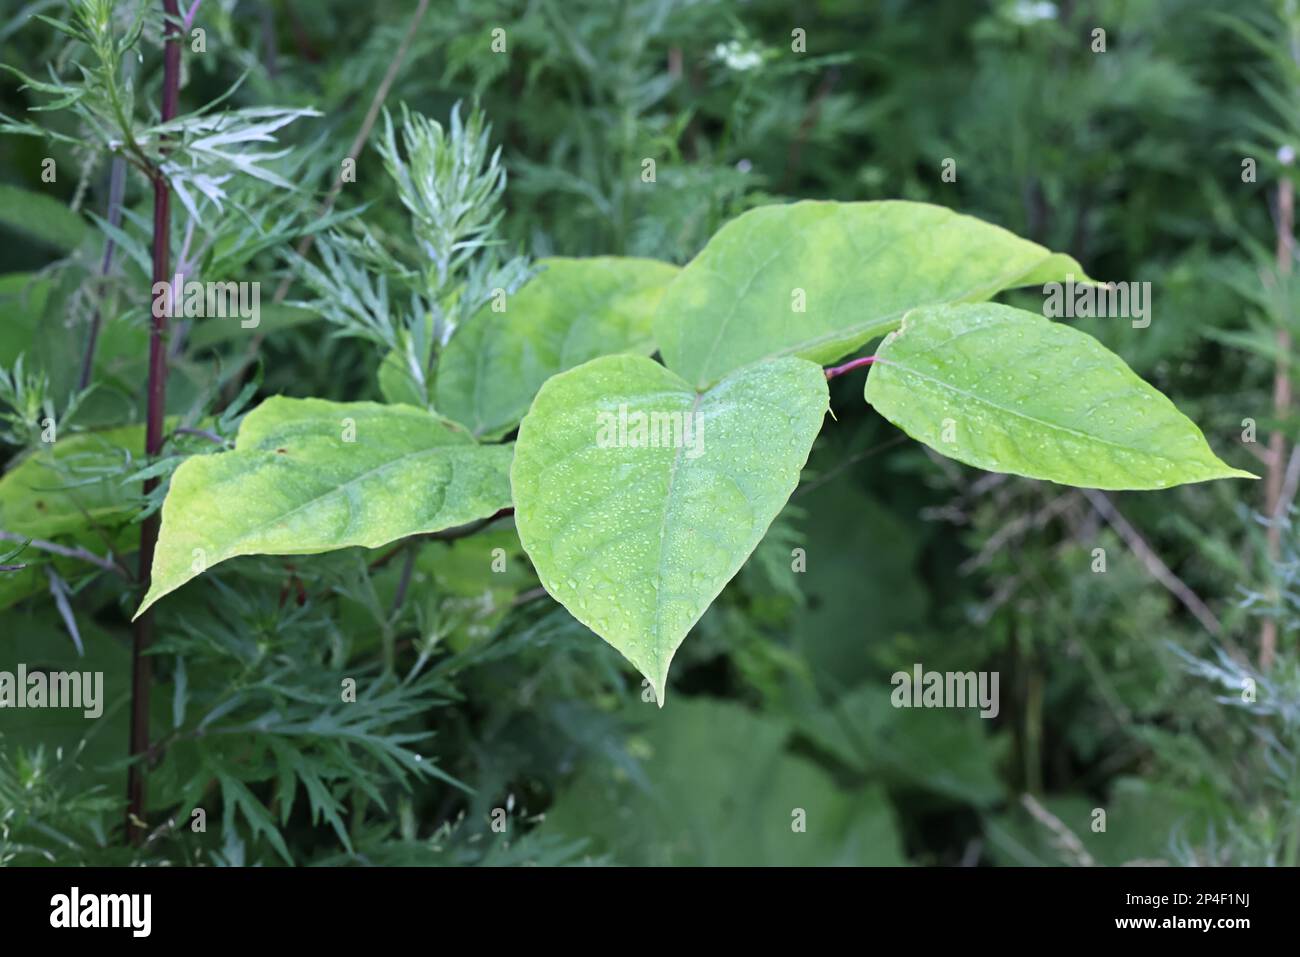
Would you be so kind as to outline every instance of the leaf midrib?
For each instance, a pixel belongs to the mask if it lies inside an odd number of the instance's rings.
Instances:
[[[1178,465],[1194,460],[1179,458],[1126,445],[1095,435],[1045,420],[1016,409],[1003,406],[979,394],[965,390],[943,380],[919,371],[891,359],[877,359],[882,366],[893,368],[931,383],[959,397],[970,400],[1002,413],[1037,424],[1051,431],[1062,432],[1093,442],[1105,445],[1132,454],[1159,459]]]
[[[669,513],[672,509],[673,501],[673,490],[685,449],[684,443],[679,443],[669,473],[669,481],[665,497],[665,505],[660,527],[658,543],[659,557],[656,570],[657,582],[655,601],[655,623],[653,644],[656,662],[660,665],[660,672],[666,679],[661,643],[663,633],[662,616],[664,588],[666,580],[665,559],[665,540]],[[702,392],[696,391],[689,416],[696,417],[703,396]],[[675,653],[675,648],[670,654]]]
[[[401,455],[354,477],[274,517],[239,536],[230,545],[232,552],[225,557],[234,557],[234,551],[250,538],[286,521],[298,513],[327,499],[331,496],[341,494],[366,480],[414,459],[459,448],[475,448],[479,446],[463,443],[459,445],[447,444],[429,447]],[[352,527],[350,518],[348,527]]]
[[[1029,267],[1000,274],[989,284],[974,286],[952,296],[912,305],[885,315],[871,318],[839,328],[782,348],[744,363],[740,366],[727,370],[715,379],[695,383],[697,389],[707,389],[739,369],[786,356],[799,356],[806,351],[841,340],[865,336],[863,342],[887,332],[907,314],[915,309],[961,303],[986,292],[990,296],[1015,287],[1017,280],[1030,275],[1055,254],[1049,252]],[[707,361],[711,362],[716,349],[716,341]],[[710,375],[707,365],[700,378]]]

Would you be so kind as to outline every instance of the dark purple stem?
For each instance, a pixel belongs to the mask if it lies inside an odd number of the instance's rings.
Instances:
[[[138,847],[144,838],[146,754],[149,750],[149,704],[151,685],[151,662],[146,652],[152,641],[154,628],[153,611],[148,611],[135,621],[132,654],[132,684],[130,754],[133,760],[128,770],[128,788],[125,827],[128,843]],[[163,445],[167,361],[165,344],[166,316],[153,316],[150,336],[145,454],[151,457],[158,455]],[[161,122],[166,123],[177,115],[178,107],[181,55],[178,7],[178,0],[163,0],[166,23],[162,93]],[[154,197],[153,241],[153,284],[170,281],[170,184],[161,171],[152,170]],[[149,587],[153,557],[159,530],[159,515],[155,512],[142,525],[138,576],[145,590]],[[144,494],[147,498],[157,485],[157,478],[149,478],[144,482]]]
[[[855,359],[840,365],[826,368],[824,371],[827,381],[857,368],[869,365],[877,361],[877,356],[869,356]]]

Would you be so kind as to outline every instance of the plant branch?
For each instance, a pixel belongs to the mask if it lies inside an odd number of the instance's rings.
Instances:
[[[1020,796],[1022,805],[1036,821],[1048,829],[1053,835],[1053,843],[1073,860],[1076,865],[1087,867],[1095,866],[1095,861],[1076,834],[1029,793],[1025,793]]]
[[[125,183],[126,161],[120,156],[114,156],[111,166],[109,195],[106,221],[115,228],[120,226]],[[79,390],[85,390],[90,384],[93,374],[94,361],[102,319],[102,305],[96,304],[93,311],[78,384]],[[115,248],[115,240],[110,236],[106,240],[100,268],[100,281],[104,280],[111,269]]]
[[[436,532],[408,537],[395,547],[369,564],[368,569],[372,571],[385,565],[404,550],[409,542],[418,540],[429,541],[453,541],[474,535],[500,519],[514,514],[515,508],[509,507],[500,510],[490,516],[467,524],[446,529]]]
[[[382,106],[407,54],[408,49],[427,10],[429,0],[420,0],[407,30],[397,50],[370,103],[362,124],[348,150],[347,157],[355,162],[369,137]],[[344,183],[342,165],[320,210],[321,216],[331,210]],[[315,233],[309,233],[300,241],[297,251],[298,256],[305,257],[314,243]],[[279,303],[285,298],[292,280],[291,276],[286,276],[277,289],[273,301]]]
[[[51,564],[46,564],[45,570],[51,594],[55,602],[56,608],[66,628],[76,647],[79,656],[84,656],[84,646],[69,599],[69,592],[66,584]]]
[[[129,580],[130,576],[129,572],[109,556],[101,556],[84,548],[64,546],[47,540],[31,538],[11,532],[0,530],[0,540],[27,544],[31,548],[59,556],[81,560]]]
[[[229,447],[231,442],[213,431],[199,428],[189,427],[179,427],[174,430],[173,435],[189,435],[199,437],[206,439],[214,444],[224,447]]]
[[[1120,536],[1157,581],[1163,586],[1215,637],[1221,637],[1223,632],[1222,626],[1218,619],[1187,584],[1168,568],[1140,534],[1116,508],[1105,493],[1092,489],[1082,489],[1083,493],[1101,516]]]
[[[398,585],[395,592],[390,613],[390,617],[396,618],[397,614],[401,611],[413,574],[416,557],[416,549],[407,545]]]
[[[1269,460],[1265,478],[1265,514],[1269,523],[1266,531],[1267,557],[1271,565],[1280,557],[1281,513],[1287,504],[1282,495],[1285,479],[1286,441],[1284,429],[1292,401],[1292,393],[1289,364],[1292,341],[1287,324],[1288,316],[1279,317],[1276,335],[1277,356],[1274,371],[1273,394],[1273,413],[1276,424],[1269,441]],[[1287,291],[1294,253],[1294,185],[1285,174],[1279,181],[1277,193],[1276,242],[1276,261],[1280,289]],[[1261,626],[1259,660],[1260,670],[1269,670],[1275,656],[1277,640],[1277,622],[1267,617]],[[1290,165],[1291,155],[1288,151],[1281,157],[1285,165]]]
[[[829,367],[824,370],[826,379],[830,380],[836,377],[858,368],[870,365],[878,361],[876,356],[869,356],[855,359],[834,367]]]
[[[362,123],[347,153],[347,158],[355,162],[368,139],[390,89],[404,61],[411,43],[428,7],[428,0],[420,0],[404,36],[370,103]],[[253,337],[230,378],[231,383],[237,382],[245,369],[251,364],[264,337],[264,332],[258,331]],[[331,210],[343,186],[342,166],[317,214],[323,217]],[[294,277],[290,274],[282,279],[274,294],[272,302],[277,304],[283,302],[291,287]],[[297,257],[306,257],[316,237],[310,232],[300,242],[296,250]],[[297,22],[290,7],[290,16],[297,28]]]
[[[145,757],[149,748],[149,704],[151,680],[151,662],[146,653],[154,635],[154,612],[150,610],[136,620],[133,637],[130,742],[125,833],[131,846],[139,846],[146,834]],[[153,458],[163,448],[167,363],[166,341],[167,320],[165,315],[152,315],[150,331],[145,455]],[[166,21],[164,44],[164,70],[160,120],[164,124],[174,119],[178,111],[180,71],[180,40],[178,0],[162,0]],[[151,177],[154,191],[153,254],[153,284],[170,280],[170,185],[159,170],[154,169]],[[147,590],[159,529],[159,517],[156,511],[142,523],[138,579]],[[144,493],[147,498],[156,488],[159,479],[151,477],[144,482]]]

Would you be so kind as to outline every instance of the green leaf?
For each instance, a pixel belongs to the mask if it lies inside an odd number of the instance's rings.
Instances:
[[[518,423],[542,384],[550,377],[599,356],[620,353],[650,354],[655,349],[652,328],[653,315],[666,287],[679,271],[676,266],[650,259],[601,257],[586,259],[552,258],[538,263],[546,268],[508,300],[504,313],[484,307],[452,337],[439,362],[436,392],[438,411],[468,426],[476,436],[501,436]]]
[[[125,784],[125,770],[122,766],[122,742],[128,731],[130,704],[130,642],[102,629],[88,614],[78,620],[86,650],[80,655],[52,610],[39,610],[31,614],[12,618],[14,626],[4,637],[4,670],[13,671],[20,661],[30,672],[87,672],[95,683],[86,690],[95,697],[80,708],[0,708],[0,749],[33,751],[39,746],[74,753],[91,773],[86,784],[110,781],[116,786]],[[102,711],[96,716],[87,718],[86,709]]]
[[[1198,428],[1164,396],[1133,373],[1121,359],[1090,336],[1036,314],[996,304],[933,307],[909,313],[900,328],[883,341],[865,387],[866,400],[907,434],[949,457],[983,469],[1099,489],[1153,489],[1218,478],[1255,476],[1226,465],[1214,455]]]
[[[986,299],[1001,290],[1064,279],[1068,274],[1087,282],[1081,267],[1068,256],[1057,254],[991,224],[933,205],[902,201],[843,203],[809,201],[756,208],[727,223],[670,285],[655,318],[655,332],[666,366],[702,389],[738,368],[776,356],[795,355],[824,365],[850,353],[872,339],[891,331],[909,309],[925,305]]]
[[[900,865],[906,862],[893,809],[882,787],[848,784],[787,749],[792,727],[774,716],[752,712],[735,703],[693,697],[644,719],[638,750],[645,755],[643,782],[631,778],[620,766],[589,762],[557,797],[542,826],[545,832],[588,839],[592,853],[610,854],[619,866],[823,866]],[[796,811],[802,811],[807,830],[793,828]]]
[[[790,647],[803,658],[817,686],[828,695],[879,676],[874,659],[863,652],[862,608],[870,608],[872,645],[883,646],[897,635],[911,633],[942,600],[922,581],[924,539],[914,534],[907,508],[894,508],[864,487],[861,472],[841,468],[838,463],[852,460],[854,454],[847,448],[831,449],[829,440],[808,469],[819,478],[806,484],[795,501],[806,512],[796,520],[798,545],[816,559],[816,574],[789,572],[805,603],[789,624]],[[792,564],[788,548],[783,556],[785,570]]]
[[[61,201],[51,196],[7,184],[0,184],[0,223],[64,252],[69,252],[77,248],[92,231],[86,222]]]
[[[1005,800],[1005,790],[997,770],[1006,763],[1011,743],[1007,731],[993,728],[994,721],[980,717],[977,710],[896,709],[878,680],[871,680],[818,710],[799,715],[794,721],[801,732],[821,750],[861,776],[870,775],[888,786],[922,790],[981,807],[991,807]]]
[[[136,425],[106,430],[65,435],[48,447],[32,452],[0,479],[0,529],[34,538],[74,537],[92,530],[122,526],[130,521],[139,502],[139,488],[122,485],[123,468],[129,459],[143,455],[144,427]]]
[[[256,327],[244,325],[245,320],[236,317],[226,318],[205,318],[194,323],[188,335],[187,344],[192,349],[213,346],[232,340],[246,340],[258,335],[264,336],[290,329],[303,324],[319,320],[320,316],[317,312],[298,305],[271,302],[259,305],[258,322]]]
[[[0,530],[34,539],[57,539],[62,545],[79,546],[101,555],[120,554],[137,546],[140,529],[131,523],[140,504],[138,483],[122,484],[123,475],[132,470],[126,463],[143,455],[144,426],[127,426],[100,431],[64,434],[51,446],[40,448],[24,456],[0,480]],[[50,589],[44,565],[52,562],[58,573],[69,579],[96,569],[77,558],[56,557],[38,548],[27,547],[18,562],[28,565],[24,570],[0,575],[0,609],[8,608],[20,600]]]
[[[414,582],[430,582],[428,607],[436,609],[448,647],[458,652],[490,638],[495,627],[511,609],[514,599],[527,589],[536,587],[537,580],[522,550],[516,533],[508,524],[455,542],[431,541],[421,548],[416,558]]]
[[[479,446],[466,432],[424,410],[365,402],[347,403],[277,397],[266,400],[242,421],[233,451],[190,458],[177,468],[161,511],[161,530],[153,565],[151,587],[136,615],[207,568],[234,556],[308,554],[355,546],[374,548],[403,537],[440,530],[486,517],[510,504],[507,471],[512,451],[510,446]]]
[[[752,552],[793,491],[829,404],[823,370],[807,361],[787,357],[737,371],[703,394],[649,358],[611,355],[548,379],[521,425],[511,474],[519,536],[548,592],[580,620],[617,649],[650,680],[662,705],[669,664],[683,638]]]
[[[31,350],[35,331],[39,326],[54,287],[53,278],[32,273],[15,273],[0,276],[0,315],[5,316],[0,328],[0,366],[10,367],[20,355]]]

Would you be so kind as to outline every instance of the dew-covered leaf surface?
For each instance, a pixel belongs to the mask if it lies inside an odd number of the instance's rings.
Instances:
[[[907,434],[949,457],[983,469],[1099,489],[1156,489],[1219,478],[1254,476],[1226,465],[1213,453],[1199,429],[1160,392],[1137,376],[1122,360],[1089,335],[1034,313],[995,304],[975,304],[915,310],[881,345],[864,389],[867,401]]]
[[[487,517],[510,504],[508,477],[512,446],[479,445],[463,430],[423,410],[412,407],[277,397],[266,400],[242,421],[234,450],[190,458],[177,468],[161,512],[161,529],[153,564],[151,587],[136,615],[210,566],[235,556],[258,554],[286,555],[318,553],[351,546],[378,547],[406,536],[437,531]]]
[[[787,357],[741,369],[702,394],[660,364],[641,357],[610,355],[548,380],[521,425],[511,476],[519,534],[545,588],[577,618],[621,652],[651,682],[662,705],[670,661],[684,637],[746,560],[792,493],[827,410],[828,394],[823,370],[808,361]],[[637,422],[659,425],[638,437]]]
[[[790,354],[823,364],[837,360],[896,327],[906,310],[926,305],[987,299],[1002,290],[1074,277],[1081,282],[1087,279],[1078,263],[989,223],[930,204],[902,201],[847,203],[807,201],[755,208],[724,225],[668,287],[655,318],[655,334],[666,365],[698,388],[706,388],[737,367]]]

